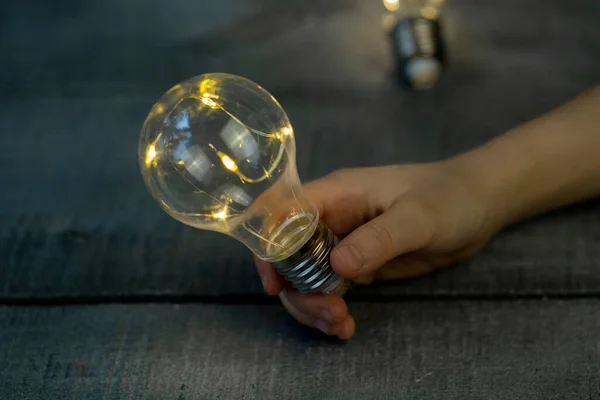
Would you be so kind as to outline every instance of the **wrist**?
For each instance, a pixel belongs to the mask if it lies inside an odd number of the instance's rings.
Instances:
[[[549,113],[519,126],[479,147],[446,161],[447,167],[452,169],[464,179],[485,206],[487,216],[500,229],[508,225],[550,210],[591,198],[600,194],[600,159],[597,154],[600,143],[597,127],[599,122],[597,110],[600,99],[600,89],[596,89]]]
[[[518,194],[515,190],[516,184],[519,174],[519,166],[509,160],[503,163],[498,160],[498,149],[489,149],[486,145],[443,161],[445,167],[461,180],[462,184],[480,207],[482,218],[486,220],[486,224],[494,231],[498,231],[520,219],[519,206],[520,200]]]

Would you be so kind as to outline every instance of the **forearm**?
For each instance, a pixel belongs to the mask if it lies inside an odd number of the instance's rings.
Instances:
[[[476,149],[459,156],[449,161],[474,183],[484,199],[492,204],[493,218],[499,218],[499,225],[506,225],[549,210],[600,195],[600,86],[579,96],[572,101],[530,122],[520,126]]]

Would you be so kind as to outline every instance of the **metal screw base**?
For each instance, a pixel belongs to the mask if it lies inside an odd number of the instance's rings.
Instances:
[[[331,251],[338,241],[337,237],[333,233],[322,221],[319,221],[317,228],[309,240],[297,251],[289,257],[273,264],[276,269],[292,284],[295,289],[304,294],[311,293],[338,293],[342,294],[346,288],[346,284],[343,278],[333,271],[330,264],[330,255]]]

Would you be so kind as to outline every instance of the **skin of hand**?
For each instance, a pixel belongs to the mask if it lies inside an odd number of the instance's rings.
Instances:
[[[340,170],[305,185],[305,192],[317,207],[324,222],[341,240],[331,254],[332,268],[340,275],[358,284],[365,284],[375,280],[392,280],[413,277],[452,265],[476,253],[501,226],[475,187],[442,162],[425,164],[405,165]],[[255,257],[256,265],[266,293],[279,296],[284,307],[301,323],[346,340],[354,334],[355,324],[342,297],[334,294],[316,294],[304,295],[292,290],[270,264]]]
[[[550,210],[600,195],[600,84],[552,111],[520,126],[477,148],[449,159],[433,163],[342,170],[305,185],[307,195],[316,205],[324,222],[342,239],[331,255],[332,268],[342,276],[357,283],[413,277],[455,264],[475,254],[494,234],[505,226]],[[255,259],[266,293],[279,296],[284,306],[299,322],[347,340],[354,334],[355,324],[343,299],[336,295],[302,295],[290,289],[270,264]]]

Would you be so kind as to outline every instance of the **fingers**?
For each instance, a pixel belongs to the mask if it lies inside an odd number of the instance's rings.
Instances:
[[[342,325],[342,326],[337,334],[338,337],[342,340],[347,340],[351,338],[354,334],[356,328],[354,318],[350,315],[346,320]]]
[[[367,187],[363,181],[365,173],[357,170],[340,170],[304,185],[304,190],[308,197],[316,206],[319,211],[320,217],[329,228],[338,235],[345,235],[368,220],[370,215]]]
[[[247,212],[257,216],[260,226],[251,226],[258,231],[261,236],[268,237],[293,213],[314,212],[314,207],[310,206],[309,202],[317,208],[319,216],[336,235],[345,235],[372,217],[369,211],[369,198],[363,194],[370,193],[367,186],[370,182],[366,178],[366,172],[359,170],[343,170],[338,171],[318,180],[306,184],[303,189],[303,193],[291,190],[285,185],[274,185],[261,194],[260,198],[253,202]],[[266,256],[266,245],[259,250],[262,252],[261,256]]]
[[[280,293],[285,286],[285,281],[283,277],[267,262],[262,260],[255,256],[254,258],[258,273],[261,279],[263,287],[265,291],[268,295],[276,295]]]
[[[262,281],[265,292],[270,295],[279,295],[283,305],[293,317],[301,323],[308,326],[316,328],[329,335],[335,335],[344,340],[348,339],[353,336],[355,329],[355,323],[353,318],[349,314],[346,304],[340,296],[334,295],[325,295],[319,294],[303,295],[294,290],[289,289],[285,289],[285,281],[270,264],[256,257],[255,258],[256,266]]]
[[[301,323],[307,326],[316,328],[329,335],[335,335],[342,339],[348,339],[354,334],[355,328],[355,323],[352,317],[348,314],[348,310],[346,304],[339,296],[314,294],[315,295],[304,295],[292,290],[285,289],[279,295],[283,305],[293,317]]]
[[[421,248],[433,240],[433,227],[429,226],[424,218],[418,217],[423,214],[415,211],[417,210],[408,204],[397,204],[382,215],[359,227],[339,243],[337,247],[332,251],[331,258],[332,268],[342,276],[348,278],[354,278],[371,273],[389,261],[398,256]]]
[[[348,310],[346,304],[341,297],[334,295],[313,294],[309,295],[301,294],[294,290],[288,289],[281,292],[280,297],[294,306],[295,309],[310,317],[315,320],[320,320],[328,324],[335,324],[343,322],[348,316]]]

